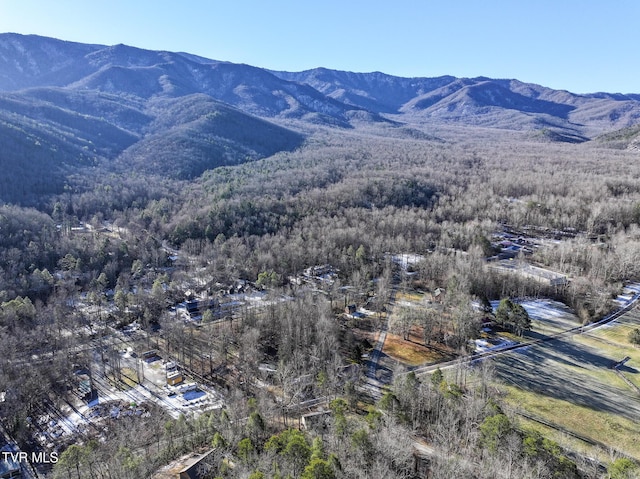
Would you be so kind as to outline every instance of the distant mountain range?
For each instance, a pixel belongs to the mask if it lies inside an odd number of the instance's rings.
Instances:
[[[413,124],[451,124],[538,131],[550,141],[582,142],[612,131],[633,127],[640,120],[640,94],[617,94],[599,93],[580,95],[513,80],[443,76],[435,78],[402,78],[380,73],[353,73],[320,68],[296,73],[272,71],[241,64],[216,61],[185,53],[144,50],[124,45],[109,46],[74,43],[34,35],[0,34],[0,166],[4,172],[0,181],[0,200],[60,191],[68,171],[79,167],[100,165],[189,179],[213,167],[249,161],[299,146],[304,140],[304,123],[349,129],[366,123]]]

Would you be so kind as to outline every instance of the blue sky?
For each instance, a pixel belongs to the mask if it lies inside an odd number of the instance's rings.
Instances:
[[[297,71],[320,66],[359,72],[379,71],[400,76],[426,76],[453,75],[461,77],[486,76],[496,78],[512,78],[578,93],[602,91],[640,94],[640,63],[637,52],[640,44],[640,2],[636,0],[616,0],[612,2],[596,0],[448,0],[331,0],[319,1],[297,0],[185,0],[180,2],[163,0],[0,0],[0,32],[32,33],[73,41],[111,45],[119,43],[155,50],[185,51],[210,58],[280,70]]]

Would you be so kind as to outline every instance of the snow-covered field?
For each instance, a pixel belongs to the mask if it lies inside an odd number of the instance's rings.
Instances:
[[[574,328],[580,324],[580,320],[573,310],[561,302],[549,299],[531,299],[531,300],[516,301],[523,306],[528,313],[532,321],[532,330],[546,335]],[[500,301],[492,301],[491,304],[495,312]]]
[[[549,299],[534,299],[518,301],[527,311],[532,321],[532,330],[544,335],[548,335],[567,330],[575,327],[580,324],[578,316],[567,306],[560,302]],[[489,351],[497,350],[514,344],[515,343],[511,340],[499,336],[491,338],[475,340],[475,351],[479,353]],[[495,311],[499,305],[499,301],[492,301],[491,305],[495,313]]]

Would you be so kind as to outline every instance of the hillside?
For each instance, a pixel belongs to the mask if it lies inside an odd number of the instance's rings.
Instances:
[[[0,142],[2,149],[0,156],[0,166],[3,171],[0,181],[0,200],[33,203],[33,196],[61,193],[67,176],[80,168],[95,166],[104,160],[113,158],[138,140],[140,130],[150,119],[136,109],[123,103],[122,99],[93,92],[73,92],[57,89],[30,90],[27,94],[0,93]]]
[[[78,44],[44,37],[2,34],[0,40],[0,91],[14,91],[26,88],[58,86],[73,90],[90,90],[144,100],[159,97],[177,97],[202,93],[256,116],[303,119],[347,126],[354,112],[368,112],[374,120],[381,121],[380,114],[399,116],[400,121],[441,121],[502,127],[500,118],[510,125],[515,111],[523,117],[554,119],[560,128],[575,128],[588,136],[630,126],[640,118],[640,96],[603,93],[580,95],[514,80],[493,79],[482,77],[461,79],[450,76],[431,78],[403,78],[378,72],[368,73],[343,72],[321,68],[300,72],[276,72],[245,65],[207,59],[191,54],[144,50],[124,45],[107,46]],[[515,127],[536,128],[537,121],[524,121]]]
[[[11,91],[23,88],[61,86],[74,90],[90,90],[143,99],[155,97],[177,97],[198,93],[203,93],[247,112],[265,117],[284,117],[301,118],[311,114],[316,118],[326,116],[330,123],[347,120],[346,113],[354,108],[327,97],[309,86],[280,79],[266,70],[250,66],[216,61],[205,62],[197,57],[177,53],[148,51],[124,45],[106,46],[83,45],[40,37],[5,34],[0,36],[0,69],[3,73],[0,90]]]
[[[597,142],[610,147],[618,149],[640,150],[640,125],[634,125],[634,126],[614,131],[600,136],[596,138]]]
[[[156,118],[149,126],[147,134],[119,156],[117,162],[122,171],[133,169],[149,174],[158,174],[172,178],[187,179],[197,177],[205,171],[216,167],[233,165],[262,158],[283,150],[291,150],[299,146],[304,139],[302,135],[259,118],[245,114],[238,110],[202,94],[196,94],[175,99],[159,100],[152,103],[150,109]]]
[[[0,165],[5,173],[0,201],[34,202],[39,195],[60,192],[72,171],[99,166],[102,171],[140,172],[189,179],[215,167],[251,161],[300,146],[309,128],[367,129],[370,125],[385,125],[370,131],[395,137],[441,125],[468,126],[532,132],[531,138],[551,142],[584,142],[611,131],[632,127],[640,119],[640,96],[603,93],[579,95],[513,80],[443,76],[434,78],[403,78],[381,73],[352,73],[319,68],[301,72],[275,72],[247,65],[216,61],[182,52],[150,51],[124,45],[105,46],[75,43],[31,35],[0,34],[0,140],[5,147],[0,155]],[[435,137],[421,132],[426,139]],[[11,179],[22,178],[19,184]]]
[[[331,97],[356,106],[380,113],[385,113],[399,121],[410,123],[449,123],[511,129],[529,130],[556,129],[560,142],[565,137],[583,136],[587,139],[605,131],[627,127],[636,123],[640,117],[640,95],[627,95],[603,93],[580,95],[514,80],[492,79],[484,77],[470,78],[457,78],[450,76],[431,78],[407,78],[397,77],[378,72],[368,73],[350,73],[319,68],[296,73],[286,72],[273,72],[282,78],[307,84]]]
[[[345,103],[379,113],[398,113],[403,106],[418,96],[423,95],[456,81],[455,77],[449,76],[434,78],[405,78],[388,75],[380,72],[368,73],[356,73],[331,70],[324,68],[318,68],[297,73],[285,72],[273,72],[277,76],[289,80],[307,84],[326,95]]]

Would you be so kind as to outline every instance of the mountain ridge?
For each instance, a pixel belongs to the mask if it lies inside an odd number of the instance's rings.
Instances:
[[[417,131],[441,124],[533,131],[532,137],[547,141],[584,142],[616,130],[633,127],[640,121],[640,94],[603,93],[577,94],[511,79],[461,78],[450,76],[405,78],[380,72],[360,73],[318,68],[297,72],[274,71],[243,64],[214,60],[184,52],[155,51],[119,44],[110,46],[69,42],[39,35],[0,34],[0,144],[16,146],[0,152],[0,165],[9,177],[21,175],[23,196],[37,190],[58,191],[67,170],[92,165],[117,168],[189,179],[217,166],[250,161],[301,145],[310,126],[352,129],[378,123]],[[56,188],[42,187],[47,176],[55,180]],[[0,195],[0,201],[15,197],[15,193]],[[7,180],[6,188],[14,191],[17,187]],[[228,129],[221,118],[235,126]]]
[[[348,128],[354,112],[367,112],[374,121],[384,121],[384,115],[393,116],[393,120],[412,122],[444,121],[493,126],[505,123],[495,117],[506,110],[507,125],[517,128],[530,128],[532,122],[526,117],[533,114],[549,115],[565,122],[557,127],[578,128],[587,137],[630,126],[640,118],[640,94],[603,93],[577,94],[511,79],[492,79],[487,77],[459,78],[451,76],[406,78],[378,72],[362,73],[333,70],[321,67],[298,72],[268,70],[248,65],[214,60],[183,52],[153,51],[120,44],[110,46],[77,43],[33,35],[0,34],[0,91],[12,91],[36,87],[59,87],[80,90],[87,89],[145,99],[161,96],[174,97],[203,93],[253,115],[270,118],[309,119]],[[591,125],[590,111],[594,111],[594,104],[598,110]],[[519,121],[513,122],[513,111],[519,112]],[[466,97],[462,98],[460,90],[465,90]]]

